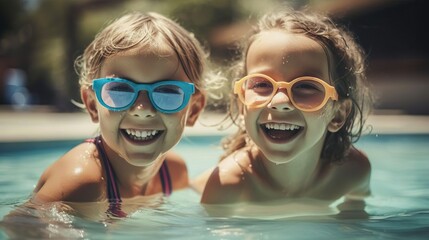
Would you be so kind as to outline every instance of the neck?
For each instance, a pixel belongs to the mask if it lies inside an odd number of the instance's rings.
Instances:
[[[131,164],[125,159],[117,154],[106,145],[104,145],[107,157],[108,157],[107,161],[109,161],[112,168],[116,176],[116,179],[118,186],[121,190],[122,196],[128,196],[130,197],[140,195],[144,195],[151,181],[157,173],[163,161],[156,161],[152,164],[147,166],[135,166]],[[159,156],[158,160],[164,157],[165,156]]]
[[[266,158],[262,152],[258,151],[257,158],[261,168],[266,174],[265,178],[271,181],[271,185],[275,186],[279,191],[283,191],[286,195],[295,196],[303,195],[307,191],[310,186],[313,186],[320,176],[322,172],[324,164],[321,164],[320,157],[323,145],[323,144],[316,145],[295,157],[290,161],[281,164],[275,163]]]

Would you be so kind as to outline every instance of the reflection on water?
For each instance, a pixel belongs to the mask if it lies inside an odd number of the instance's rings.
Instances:
[[[253,218],[264,220],[272,220],[286,218],[298,218],[309,217],[314,219],[319,216],[323,216],[323,217],[336,215],[340,212],[336,205],[331,205],[331,201],[325,201],[302,198],[298,198],[285,201],[278,201],[264,202],[260,204],[254,203],[242,203],[219,205],[204,205],[206,211],[212,216],[222,217],[227,216],[229,217],[246,219]]]
[[[127,219],[113,220],[103,217],[103,203],[76,204],[72,206],[87,215],[78,216],[68,214],[70,204],[56,204],[37,206],[23,206],[40,175],[46,166],[68,150],[67,146],[50,149],[44,149],[27,146],[19,150],[0,152],[0,218],[13,211],[18,214],[7,216],[1,224],[0,237],[24,236],[38,238],[99,239],[134,239],[138,237],[153,239],[335,239],[351,238],[356,239],[380,238],[399,239],[405,237],[415,239],[426,239],[429,231],[429,173],[429,166],[426,162],[429,155],[429,135],[380,135],[363,137],[358,144],[369,156],[373,169],[371,182],[372,196],[366,199],[366,218],[355,215],[343,215],[335,214],[336,208],[320,208],[310,202],[301,201],[292,203],[288,206],[241,206],[241,214],[253,217],[258,213],[263,214],[263,218],[214,217],[208,215],[205,208],[199,204],[199,195],[191,189],[176,192],[169,198],[162,199],[162,203],[155,199],[151,202],[147,199],[137,199],[127,207],[132,213]],[[217,145],[219,137],[198,138],[190,137],[182,141],[177,147],[176,151],[182,154],[188,161],[190,176],[194,176],[217,162],[221,150]],[[311,214],[298,217],[295,213],[300,208]],[[98,215],[84,209],[97,209]],[[314,216],[318,211],[322,216]]]
[[[36,239],[59,238],[67,238],[78,239],[84,237],[85,231],[73,225],[75,217],[67,213],[69,208],[65,205],[60,203],[44,204],[34,204],[30,203],[24,206],[17,206],[7,215],[3,219],[0,223],[0,227],[7,233],[8,237],[15,239],[32,238]]]

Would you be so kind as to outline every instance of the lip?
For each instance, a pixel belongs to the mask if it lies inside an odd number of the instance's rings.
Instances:
[[[283,144],[286,143],[293,141],[295,139],[300,135],[304,128],[303,126],[298,125],[290,123],[280,122],[267,122],[259,125],[261,131],[267,140],[273,143]]]
[[[120,129],[120,132],[126,141],[134,145],[144,146],[145,145],[149,145],[155,142],[164,134],[164,130],[156,129],[140,129],[128,128],[126,129]]]

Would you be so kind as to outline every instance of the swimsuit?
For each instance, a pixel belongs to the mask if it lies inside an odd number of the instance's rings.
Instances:
[[[99,155],[105,167],[105,171],[107,178],[107,191],[109,204],[109,208],[107,212],[109,215],[113,215],[115,217],[125,217],[128,215],[121,210],[121,199],[119,189],[116,180],[116,176],[104,149],[101,136],[91,139],[86,140],[86,142],[90,142],[95,144],[99,153]],[[159,174],[162,186],[162,190],[165,196],[169,196],[172,191],[172,187],[171,180],[168,168],[166,161],[164,161],[159,171]]]

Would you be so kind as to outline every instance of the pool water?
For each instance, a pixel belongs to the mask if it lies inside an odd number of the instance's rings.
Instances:
[[[372,165],[371,189],[373,195],[366,200],[367,205],[365,209],[369,216],[365,219],[353,218],[345,219],[327,218],[289,218],[272,220],[252,219],[214,218],[207,215],[204,209],[199,203],[199,195],[190,189],[176,192],[162,204],[154,208],[143,207],[129,218],[111,222],[89,220],[66,214],[58,207],[51,207],[43,213],[44,223],[29,217],[16,220],[11,228],[0,228],[0,238],[8,239],[11,229],[20,229],[13,233],[19,235],[25,232],[35,238],[102,239],[132,239],[139,238],[156,239],[322,239],[343,239],[347,238],[360,239],[428,239],[429,235],[429,155],[429,135],[365,135],[356,145],[367,153]],[[27,200],[39,177],[45,168],[77,143],[76,141],[60,141],[54,142],[22,143],[18,144],[8,143],[0,143],[0,219]],[[184,138],[174,149],[187,160],[190,177],[194,177],[216,163],[221,153],[219,145],[220,136],[192,136]]]

